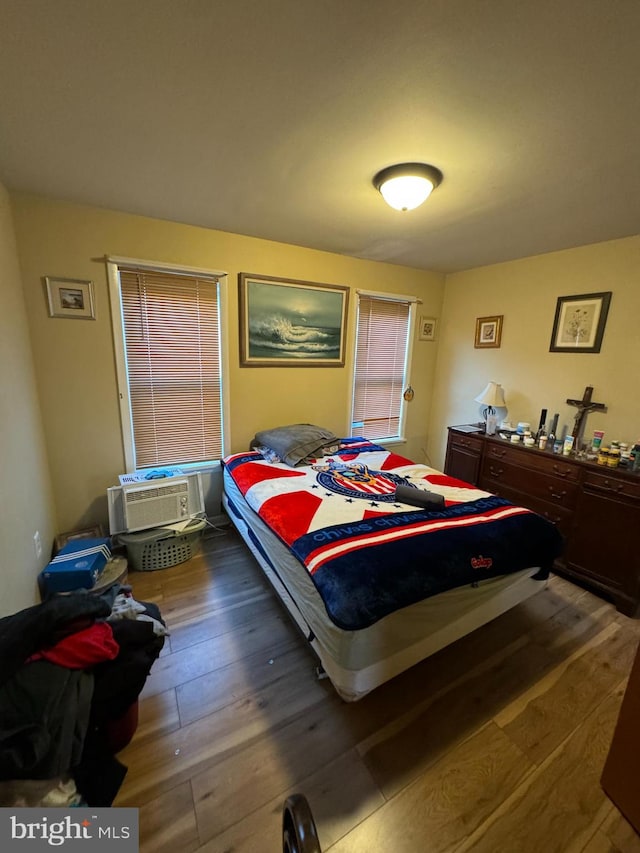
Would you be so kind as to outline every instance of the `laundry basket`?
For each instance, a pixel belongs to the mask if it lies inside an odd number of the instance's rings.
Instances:
[[[151,571],[170,567],[179,564],[188,560],[197,552],[206,522],[201,519],[195,519],[183,531],[177,531],[166,528],[159,528],[135,533],[119,534],[118,541],[126,546],[128,559],[131,567],[138,571]]]

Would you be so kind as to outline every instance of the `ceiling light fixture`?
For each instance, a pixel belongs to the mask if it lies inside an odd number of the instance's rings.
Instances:
[[[416,208],[426,200],[431,193],[441,182],[443,178],[442,172],[435,167],[422,163],[405,163],[387,167],[376,174],[373,179],[373,183],[390,206],[398,210],[410,210]]]

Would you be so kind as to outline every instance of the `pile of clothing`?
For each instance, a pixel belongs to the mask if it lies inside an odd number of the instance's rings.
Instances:
[[[43,792],[39,805],[50,801],[50,796],[67,798],[69,805],[111,806],[127,771],[113,754],[132,736],[136,718],[137,700],[153,664],[163,647],[166,627],[156,604],[134,601],[130,588],[116,584],[98,596],[85,591],[56,595],[37,605],[0,620],[0,803],[4,806],[32,800],[34,791]],[[131,729],[122,737],[123,721]]]

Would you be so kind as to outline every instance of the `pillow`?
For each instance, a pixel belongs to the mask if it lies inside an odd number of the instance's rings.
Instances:
[[[258,432],[251,443],[251,447],[260,446],[266,446],[272,450],[287,464],[293,467],[301,463],[308,457],[322,456],[325,448],[338,448],[339,440],[330,430],[311,424],[294,424]]]
[[[251,449],[261,454],[264,459],[268,462],[272,463],[278,463],[282,461],[276,452],[270,448],[266,446],[251,443]]]

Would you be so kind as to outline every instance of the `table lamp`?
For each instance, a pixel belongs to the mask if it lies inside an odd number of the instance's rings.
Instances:
[[[500,384],[493,381],[489,381],[483,390],[474,400],[482,405],[481,413],[485,423],[485,431],[489,434],[494,434],[497,422],[496,412],[496,408],[504,408],[506,413],[506,406],[503,388]]]

